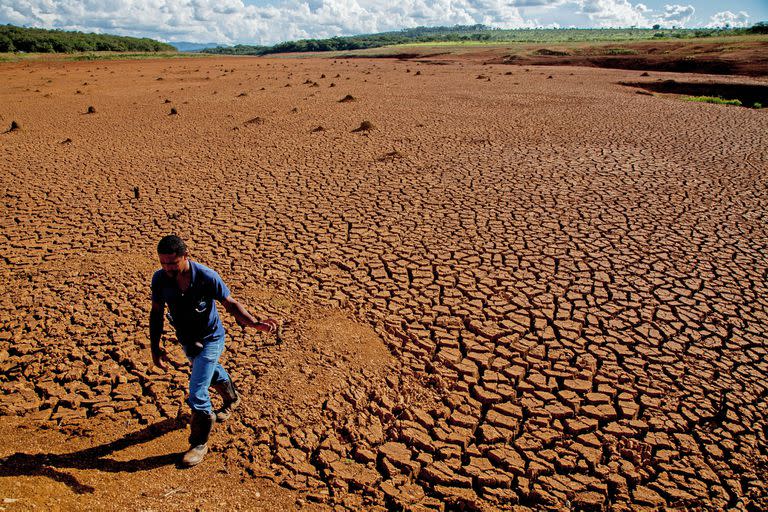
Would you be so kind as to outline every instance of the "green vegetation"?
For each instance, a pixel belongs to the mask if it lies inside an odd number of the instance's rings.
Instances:
[[[691,96],[684,98],[687,101],[696,102],[700,102],[718,104],[727,105],[742,106],[742,102],[737,99],[725,99],[720,97],[706,96]]]
[[[285,42],[272,46],[258,46],[242,45],[205,49],[203,53],[238,55],[259,55],[298,52],[347,51],[397,45],[435,43],[441,44],[450,43],[460,44],[475,43],[489,44],[498,43],[538,43],[623,42],[648,40],[705,38],[766,33],[760,31],[768,28],[764,23],[759,23],[748,29],[665,29],[658,27],[647,29],[630,28],[620,29],[498,29],[482,25],[443,27],[420,27],[391,32],[324,39],[313,39]]]
[[[104,51],[117,52],[176,52],[175,48],[170,45],[146,38],[138,38],[99,34],[89,34],[78,32],[19,27],[11,25],[0,25],[0,52],[53,53],[66,53]]]
[[[700,102],[716,104],[748,107],[755,109],[762,109],[763,107],[762,102],[756,102],[752,103],[751,107],[738,99],[727,99],[717,96],[691,96],[683,98],[684,100],[694,102]]]

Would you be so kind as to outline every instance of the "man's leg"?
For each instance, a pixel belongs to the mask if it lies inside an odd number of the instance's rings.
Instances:
[[[215,386],[231,380],[230,376],[223,366],[218,362],[212,376],[211,386]]]
[[[215,423],[216,416],[213,412],[208,388],[217,369],[219,357],[223,350],[223,339],[205,343],[201,352],[192,359],[192,368],[189,385],[189,397],[188,402],[192,410],[192,415],[189,440],[190,448],[185,454],[183,462],[188,466],[194,466],[202,461],[208,450],[207,442],[211,431]]]
[[[216,415],[211,412],[204,412],[193,410],[190,425],[190,434],[189,438],[190,448],[184,455],[183,460],[183,464],[189,467],[194,466],[200,463],[208,452],[208,447],[207,443],[216,419]]]
[[[212,377],[211,386],[219,393],[222,398],[223,404],[221,409],[216,412],[216,420],[222,422],[228,420],[231,416],[234,410],[240,404],[240,398],[238,393],[231,378],[222,365],[218,362]]]
[[[214,385],[213,388],[219,393],[222,398],[223,403],[221,409],[216,411],[216,416],[217,420],[222,422],[228,420],[240,402],[240,396],[236,389],[232,380],[231,379]]]

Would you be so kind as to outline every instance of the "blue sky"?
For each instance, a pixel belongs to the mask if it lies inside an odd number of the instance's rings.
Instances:
[[[147,37],[173,42],[181,41],[234,44],[273,44],[281,41],[387,31],[410,27],[480,23],[502,28],[545,27],[650,27],[657,23],[665,27],[748,26],[759,21],[768,21],[768,0],[735,0],[727,3],[710,0],[669,1],[651,0],[408,0],[387,3],[379,0],[31,0],[1,0],[0,5],[0,24],[8,24]]]

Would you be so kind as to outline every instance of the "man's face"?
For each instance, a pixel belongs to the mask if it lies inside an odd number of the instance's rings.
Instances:
[[[185,272],[188,267],[188,255],[179,256],[174,254],[158,254],[162,268],[168,276],[175,279],[181,272]]]

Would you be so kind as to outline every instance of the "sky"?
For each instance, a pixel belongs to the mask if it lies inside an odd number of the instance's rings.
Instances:
[[[768,0],[734,0],[727,2],[711,0],[683,0],[679,3],[651,0],[639,1],[625,0],[406,0],[399,2],[369,0],[0,0],[0,24],[146,37],[168,42],[182,42],[271,45],[283,41],[381,32],[419,26],[461,25],[482,24],[500,28],[567,27],[585,28],[674,26],[690,28],[694,27],[749,26],[760,21],[768,21]]]

